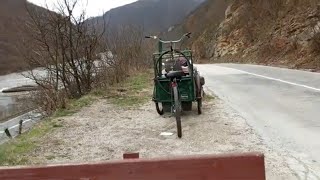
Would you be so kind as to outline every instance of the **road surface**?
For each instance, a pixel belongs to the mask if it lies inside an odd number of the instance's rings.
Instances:
[[[303,71],[253,65],[224,64],[208,65],[197,65],[198,69],[206,79],[206,86],[218,96],[241,114],[246,119],[248,124],[254,128],[266,143],[274,150],[279,152],[286,157],[288,163],[292,171],[304,179],[320,179],[320,74]]]

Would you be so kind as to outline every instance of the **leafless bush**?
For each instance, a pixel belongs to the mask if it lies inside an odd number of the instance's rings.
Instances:
[[[40,104],[48,113],[52,112],[56,109],[66,107],[66,98],[78,98],[85,94],[89,93],[92,89],[96,87],[109,85],[115,82],[119,82],[131,72],[146,68],[149,64],[147,60],[148,48],[142,40],[144,29],[132,26],[124,27],[112,34],[105,34],[106,27],[105,20],[95,22],[91,20],[86,22],[85,10],[80,16],[74,16],[74,10],[77,5],[77,0],[64,0],[57,5],[59,13],[47,12],[39,12],[35,9],[28,8],[28,13],[32,19],[27,23],[27,27],[31,33],[29,37],[24,42],[24,46],[30,48],[24,48],[23,54],[30,69],[29,78],[33,79],[40,87],[39,96]],[[40,67],[35,70],[34,67]]]
[[[108,36],[107,41],[107,48],[114,54],[114,58],[108,61],[108,69],[107,73],[112,74],[113,80],[117,83],[127,76],[132,72],[142,70],[150,66],[152,61],[151,54],[152,53],[150,44],[146,41],[144,41],[143,37],[143,29],[132,25],[127,25],[129,26],[124,26],[120,28],[115,32],[113,32]]]
[[[27,9],[30,16],[30,20],[26,25],[30,32],[30,37],[25,40],[24,46],[27,47],[23,53],[26,60],[30,68],[29,78],[33,79],[41,88],[43,95],[43,104],[50,109],[64,107],[66,101],[61,99],[62,97],[77,98],[91,91],[95,71],[94,70],[95,54],[100,51],[100,39],[104,34],[104,30],[96,28],[93,23],[86,23],[85,10],[78,18],[74,14],[74,10],[77,5],[77,0],[69,1],[65,0],[57,5],[59,13],[49,12],[40,12],[27,6]],[[35,73],[34,67],[41,67],[41,75]],[[65,97],[60,95],[65,93]]]

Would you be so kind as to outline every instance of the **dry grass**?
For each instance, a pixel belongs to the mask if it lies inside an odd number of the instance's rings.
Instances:
[[[139,106],[145,103],[151,99],[152,79],[152,70],[148,70],[143,73],[136,73],[132,75],[128,78],[122,83],[116,84],[112,87],[108,89],[98,89],[93,91],[88,95],[84,96],[79,99],[69,100],[65,109],[59,109],[50,117],[40,123],[36,126],[29,132],[22,135],[17,138],[10,141],[4,144],[0,145],[0,166],[4,166],[9,165],[9,166],[30,164],[27,154],[33,151],[39,147],[38,141],[39,143],[45,135],[52,132],[56,128],[62,128],[63,124],[60,122],[60,118],[73,115],[74,113],[79,112],[82,108],[90,105],[94,102],[101,98],[108,98],[111,102],[120,107],[134,107]],[[47,157],[47,159],[54,158],[52,157]]]
[[[116,84],[115,86],[108,91],[108,95],[107,96],[110,100],[113,103],[121,107],[127,107],[138,106],[145,103],[146,102],[151,99],[151,90],[153,86],[152,82],[152,71],[150,70],[145,71],[147,72],[140,73],[136,73],[125,80],[124,82]]]

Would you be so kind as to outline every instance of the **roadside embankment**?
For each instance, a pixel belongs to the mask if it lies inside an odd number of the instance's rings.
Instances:
[[[0,165],[30,165],[85,162],[96,162],[122,158],[122,154],[126,152],[139,152],[142,158],[175,156],[176,155],[207,154],[214,154],[236,152],[263,152],[266,156],[267,179],[290,179],[294,178],[280,154],[267,147],[260,138],[244,119],[217,97],[208,92],[204,101],[202,115],[198,115],[194,104],[194,111],[183,113],[182,118],[183,139],[179,139],[176,135],[176,124],[174,119],[169,113],[162,116],[158,115],[151,100],[152,90],[152,77],[147,74],[138,74],[131,77],[125,82],[108,89],[108,91],[100,90],[80,99],[70,103],[69,107],[65,110],[57,111],[54,116],[40,123],[31,131],[5,144],[0,147]],[[160,134],[164,132],[173,135],[164,136]]]

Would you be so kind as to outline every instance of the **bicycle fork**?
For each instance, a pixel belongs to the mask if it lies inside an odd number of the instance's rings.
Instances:
[[[170,85],[171,89],[171,103],[172,101],[171,112],[174,113],[175,113],[176,110],[174,100],[174,96],[173,89],[177,87],[178,86],[176,78],[175,78],[171,81]]]

